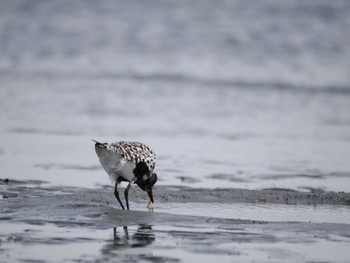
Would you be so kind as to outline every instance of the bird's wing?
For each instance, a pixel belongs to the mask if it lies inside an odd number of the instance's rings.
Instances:
[[[125,142],[121,141],[123,142],[116,142],[108,144],[107,149],[108,149],[117,153],[124,157],[126,161],[129,161],[135,163],[135,165],[140,162],[145,162],[148,167],[150,171],[153,171],[155,164],[156,156],[154,152],[146,145],[142,143],[136,142]]]
[[[110,175],[121,169],[121,167],[125,161],[124,157],[120,154],[118,153],[105,148],[96,148],[96,152],[99,158],[101,164],[107,173]]]

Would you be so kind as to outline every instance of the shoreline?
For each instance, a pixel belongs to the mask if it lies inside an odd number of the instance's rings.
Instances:
[[[288,189],[272,188],[256,190],[235,188],[217,188],[213,189],[170,186],[155,186],[154,191],[156,202],[160,202],[164,203],[169,202],[187,202],[210,203],[214,202],[227,203],[235,202],[246,203],[265,203],[280,204],[303,205],[317,205],[321,204],[344,205],[350,205],[350,193],[341,191],[339,192],[318,190],[302,191]],[[59,194],[69,194],[85,192],[95,196],[102,197],[111,202],[115,199],[113,194],[114,188],[111,186],[104,186],[93,189],[62,186],[48,186],[50,187],[41,186],[46,182],[38,181],[21,181],[5,179],[0,179],[0,199],[7,199],[16,198],[28,194],[32,196],[40,195],[44,193],[50,194],[54,193]],[[146,194],[135,186],[130,189],[130,198],[135,202],[143,202],[146,198]],[[123,193],[125,187],[119,187],[118,192]]]
[[[7,184],[4,189],[0,189],[1,200],[0,205],[0,221],[9,221],[33,224],[40,224],[53,223],[59,226],[90,226],[106,228],[116,225],[121,226],[128,224],[153,224],[158,225],[163,223],[170,224],[178,222],[184,222],[202,224],[213,222],[220,222],[220,224],[245,224],[252,225],[256,224],[285,223],[307,223],[292,220],[287,222],[234,218],[226,218],[214,216],[204,216],[168,213],[163,211],[158,212],[160,203],[163,208],[174,203],[183,204],[189,203],[200,204],[234,204],[238,203],[245,204],[249,207],[249,203],[254,204],[314,205],[328,204],[345,206],[349,205],[350,193],[319,192],[315,193],[295,191],[284,189],[247,190],[241,189],[198,189],[166,187],[157,187],[155,208],[147,209],[143,206],[147,201],[146,193],[134,187],[130,194],[132,205],[130,210],[121,210],[114,197],[112,187],[101,189],[68,188],[56,187],[28,187],[17,181],[15,185]],[[120,194],[124,189],[120,188]]]
[[[147,194],[135,187],[131,189],[129,195],[132,210],[121,210],[113,194],[113,187],[90,189],[67,187],[43,187],[40,181],[23,182],[10,180],[7,184],[0,184],[0,226],[2,230],[0,234],[0,261],[38,261],[53,262],[52,254],[42,251],[66,251],[63,256],[59,253],[54,253],[56,257],[54,261],[87,261],[92,262],[100,261],[113,262],[115,255],[122,261],[144,260],[152,262],[188,262],[189,258],[203,262],[211,262],[214,258],[223,262],[230,262],[234,260],[251,262],[265,260],[279,262],[281,253],[289,255],[287,262],[304,261],[329,261],[346,262],[350,241],[350,224],[344,223],[349,213],[347,205],[350,193],[316,192],[301,192],[283,189],[248,190],[240,189],[197,189],[159,186],[154,190],[156,202],[153,209],[146,209]],[[315,204],[336,204],[336,210],[327,210],[327,214],[346,210],[345,218],[342,222],[328,221],[300,221],[291,211],[296,207],[290,203],[310,205],[309,209],[302,205],[302,212],[308,211],[314,214],[322,210],[322,206],[311,206]],[[261,220],[261,214],[274,212],[287,214],[284,220],[277,220],[276,215],[267,220]],[[240,212],[235,210],[237,204],[252,212],[251,216],[245,219]],[[270,204],[267,210],[259,210],[259,204]],[[222,214],[231,211],[228,218]],[[323,254],[315,253],[324,250]],[[77,249],[71,250],[72,245]],[[307,250],[302,249],[307,246]]]

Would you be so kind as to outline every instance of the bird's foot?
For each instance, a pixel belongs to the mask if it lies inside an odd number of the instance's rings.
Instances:
[[[152,203],[152,201],[150,199],[146,207],[147,207],[149,210]]]

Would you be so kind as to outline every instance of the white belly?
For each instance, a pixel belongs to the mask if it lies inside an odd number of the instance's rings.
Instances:
[[[133,181],[135,179],[134,176],[133,171],[135,167],[135,164],[131,162],[127,162],[122,156],[116,153],[109,150],[103,149],[97,149],[96,151],[98,155],[101,164],[107,173],[113,181],[117,180],[120,176],[129,181]]]

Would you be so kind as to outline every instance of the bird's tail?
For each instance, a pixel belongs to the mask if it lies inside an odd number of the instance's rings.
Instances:
[[[101,143],[97,141],[92,139],[93,142],[95,142],[95,147],[106,148],[107,147],[107,143]]]

